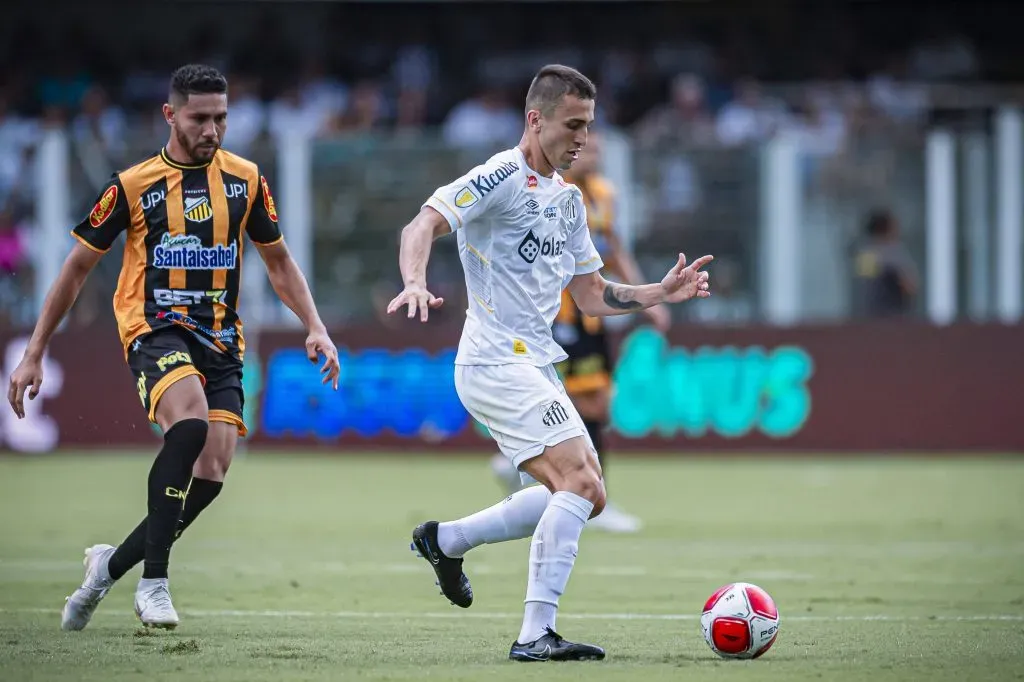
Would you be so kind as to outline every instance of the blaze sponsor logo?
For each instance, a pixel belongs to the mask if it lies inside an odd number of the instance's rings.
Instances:
[[[532,264],[536,259],[540,252],[541,245],[539,240],[531,229],[518,247],[518,252],[525,261]]]
[[[96,203],[89,216],[89,223],[94,228],[99,228],[110,216],[113,212],[115,207],[118,194],[117,185],[113,185],[107,189]]]
[[[164,234],[160,243],[153,250],[153,266],[162,269],[210,270],[235,269],[238,261],[237,242],[232,242],[228,247],[220,244],[212,247],[204,247],[199,237],[195,235],[175,235]]]
[[[541,255],[550,256],[560,256],[563,251],[567,240],[557,239],[553,237],[547,237],[541,245]]]
[[[519,246],[518,252],[523,259],[528,263],[534,263],[538,256],[560,256],[563,252],[566,241],[563,239],[557,239],[553,236],[549,236],[542,241],[530,230]]]

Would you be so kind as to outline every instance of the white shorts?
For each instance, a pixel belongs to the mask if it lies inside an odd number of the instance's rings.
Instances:
[[[503,453],[518,468],[522,462],[540,455],[546,447],[553,446],[576,436],[583,436],[592,451],[594,447],[579,414],[569,398],[553,366],[538,367],[526,364],[507,364],[503,365],[455,365],[455,387],[462,403],[471,415],[487,428]]]

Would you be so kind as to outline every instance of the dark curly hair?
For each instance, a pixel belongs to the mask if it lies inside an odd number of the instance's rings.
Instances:
[[[198,64],[188,64],[177,68],[171,76],[170,87],[170,96],[172,100],[187,101],[191,94],[225,94],[228,88],[227,79],[216,69],[210,66]]]

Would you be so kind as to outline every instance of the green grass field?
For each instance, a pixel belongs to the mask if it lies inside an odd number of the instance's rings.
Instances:
[[[500,498],[485,459],[271,456],[256,454],[237,461],[221,498],[180,541],[172,556],[172,590],[183,624],[173,633],[140,631],[131,606],[137,569],[116,586],[84,632],[64,633],[59,628],[59,608],[82,577],[81,550],[90,543],[117,543],[142,515],[149,456],[0,458],[0,680],[246,680],[526,680],[788,680],[1024,680],[1024,459],[643,460],[618,458],[609,465],[611,497],[647,522],[639,536],[612,536],[586,529],[558,623],[563,635],[605,645],[609,658],[601,663],[522,665],[506,661],[508,646],[519,631],[529,541],[482,547],[466,557],[477,600],[470,610],[458,610],[438,595],[429,566],[408,551],[409,532],[417,522],[467,513]],[[782,616],[779,640],[763,660],[721,661],[704,644],[697,618],[705,598],[724,582],[741,579],[757,583],[774,595]]]

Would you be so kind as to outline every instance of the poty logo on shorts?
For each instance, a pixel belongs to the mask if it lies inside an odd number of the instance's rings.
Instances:
[[[166,372],[167,368],[176,365],[180,363],[191,364],[192,360],[188,353],[181,351],[169,351],[157,360],[158,369],[162,372]]]
[[[235,269],[237,262],[237,243],[233,242],[230,246],[218,245],[211,247],[203,247],[200,238],[194,235],[176,235],[164,234],[160,243],[154,249],[153,267],[164,269],[209,270]]]

